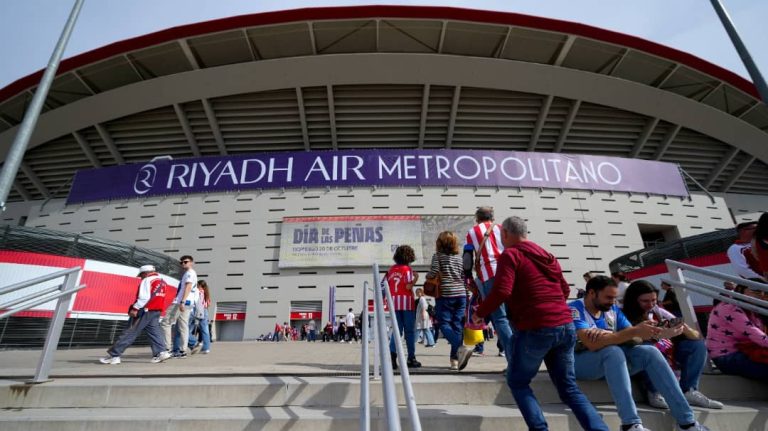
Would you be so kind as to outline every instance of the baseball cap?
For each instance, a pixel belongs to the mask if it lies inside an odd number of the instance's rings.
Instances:
[[[141,275],[143,273],[151,272],[155,272],[156,270],[154,266],[152,265],[144,265],[139,268],[139,274],[137,275]]]

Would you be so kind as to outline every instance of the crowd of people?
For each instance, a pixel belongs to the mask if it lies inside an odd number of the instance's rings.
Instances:
[[[152,351],[151,363],[160,363],[172,358],[183,359],[200,352],[204,354],[210,353],[211,346],[209,308],[211,301],[210,291],[205,280],[198,280],[192,256],[187,255],[180,257],[180,265],[185,270],[172,301],[168,296],[173,291],[158,273],[154,265],[142,265],[137,276],[141,279],[138,287],[135,301],[128,308],[129,319],[125,328],[114,344],[107,351],[107,356],[98,359],[102,364],[115,365],[120,364],[122,354],[136,339],[142,332],[146,332]]]
[[[361,332],[362,325],[359,316],[355,314],[351,307],[345,316],[339,318],[335,325],[329,321],[324,327],[320,329],[320,336],[321,342],[335,342],[344,343],[359,342],[361,339]],[[270,341],[274,342],[287,341],[300,341],[315,342],[318,338],[318,328],[314,319],[311,319],[305,323],[295,326],[291,325],[287,322],[280,323],[276,323],[273,331],[267,334],[261,334],[256,341]]]
[[[635,375],[646,391],[650,406],[669,410],[681,430],[708,430],[695,419],[691,406],[719,409],[724,405],[699,391],[699,381],[709,356],[720,371],[768,382],[768,341],[765,318],[725,301],[715,305],[705,336],[683,322],[674,287],[662,282],[663,300],[659,298],[660,290],[646,280],[631,281],[621,272],[607,276],[585,273],[586,288],[579,291],[577,300],[569,302],[570,290],[556,257],[529,239],[525,220],[510,216],[500,225],[494,223],[493,208],[481,206],[476,213],[476,224],[468,231],[462,255],[457,236],[449,231],[439,233],[424,286],[414,287],[419,277],[410,266],[415,260],[414,250],[405,244],[396,249],[393,262],[382,283],[390,289],[398,325],[406,343],[408,367],[420,367],[415,348],[417,331],[426,346],[435,345],[425,294],[435,297],[434,318],[436,329],[450,344],[449,370],[464,370],[476,348],[465,341],[466,330],[492,323],[501,350],[508,360],[505,379],[530,429],[548,429],[543,415],[529,384],[543,362],[563,402],[571,408],[584,430],[606,430],[605,423],[578,387],[577,381],[605,379],[616,404],[623,431],[645,431],[632,395],[631,378]],[[728,253],[732,264],[744,278],[765,283],[768,276],[768,214],[763,214],[758,222],[738,225],[739,239]],[[731,289],[750,298],[767,299],[765,291],[736,284]],[[393,367],[398,368],[394,345],[400,338],[393,333],[390,344]]]

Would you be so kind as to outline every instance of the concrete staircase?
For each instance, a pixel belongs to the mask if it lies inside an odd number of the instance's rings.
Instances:
[[[287,377],[277,376],[255,377],[186,377],[134,378],[117,377],[61,378],[46,384],[30,386],[9,380],[0,380],[0,431],[87,430],[176,430],[195,431],[232,430],[358,430],[359,400],[359,377]],[[450,374],[446,375],[413,375],[414,388],[424,430],[523,430],[527,429],[500,374]],[[702,378],[702,392],[727,404],[724,410],[695,409],[699,420],[714,430],[727,431],[768,431],[768,385],[724,375],[707,375]],[[542,404],[552,430],[576,430],[580,428],[569,410],[560,403],[555,390],[545,373],[539,373],[533,384],[534,391]],[[619,421],[605,382],[580,382],[580,386],[601,412],[612,429],[619,429]],[[645,425],[654,431],[674,429],[674,423],[668,411],[656,410],[639,404]],[[380,383],[372,383],[372,429],[385,430]],[[409,429],[406,409],[402,406],[403,430]],[[642,395],[637,391],[635,399],[642,400]]]

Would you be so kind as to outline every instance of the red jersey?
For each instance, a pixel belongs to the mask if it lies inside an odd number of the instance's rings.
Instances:
[[[403,310],[407,310],[411,311],[415,310],[415,301],[413,293],[409,286],[413,284],[414,280],[413,272],[410,266],[397,264],[391,267],[385,277],[385,279],[390,291],[394,305],[394,310],[398,311]]]
[[[476,275],[484,282],[495,276],[497,261],[504,249],[501,239],[500,227],[492,222],[489,221],[480,223],[476,225],[468,231],[466,238],[466,243],[472,245],[475,253],[479,253],[480,272]],[[483,246],[481,251],[480,246],[488,229],[491,229]]]

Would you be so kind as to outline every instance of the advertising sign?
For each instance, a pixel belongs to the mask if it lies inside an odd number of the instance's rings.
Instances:
[[[163,160],[142,164],[129,164],[77,172],[67,200],[68,204],[103,200],[257,189],[358,186],[478,186],[550,188],[635,192],[687,197],[688,191],[677,165],[663,162],[608,157],[554,153],[458,150],[399,150],[365,150],[265,153]]]
[[[463,243],[465,234],[472,225],[472,216],[406,215],[372,215],[367,216],[289,217],[284,218],[282,224],[279,268],[293,268],[347,266],[368,266],[375,262],[385,264],[392,263],[392,256],[399,245],[410,245],[416,253],[415,265],[428,264],[435,249],[435,242],[439,233],[446,230],[454,231],[459,237],[459,242]]]
[[[245,320],[246,314],[247,313],[216,313],[215,318],[215,320],[220,321],[236,321]]]
[[[290,312],[290,320],[321,320],[322,312],[317,311],[315,312]]]

